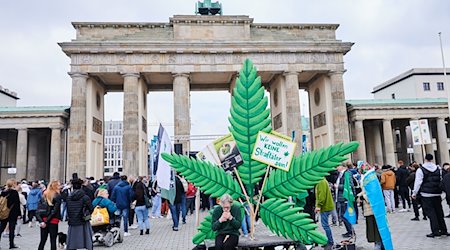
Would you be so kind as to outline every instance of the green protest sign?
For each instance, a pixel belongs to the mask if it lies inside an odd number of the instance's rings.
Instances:
[[[289,171],[290,163],[294,154],[296,144],[284,138],[271,134],[260,131],[258,134],[252,156],[252,159],[266,164],[280,169],[285,171]]]

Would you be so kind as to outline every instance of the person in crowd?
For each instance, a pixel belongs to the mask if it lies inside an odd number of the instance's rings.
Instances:
[[[443,166],[443,170],[445,171],[445,175],[443,172],[442,188],[443,190],[446,194],[446,201],[449,207],[450,207],[450,164],[448,163],[444,163]],[[445,216],[446,218],[450,218],[450,212],[449,215]]]
[[[134,219],[136,215],[135,213],[136,201],[134,196],[133,199],[131,203],[130,204],[128,220],[129,228],[132,229],[137,229],[138,227],[138,225],[134,224]],[[129,182],[132,189],[134,192],[134,185],[136,184],[136,180],[137,180],[133,175],[129,175],[131,176],[128,176],[128,182]]]
[[[328,240],[327,245],[323,248],[326,250],[331,250],[334,246],[334,242],[331,229],[329,225],[329,217],[334,209],[334,205],[332,196],[331,191],[329,187],[328,182],[324,177],[317,185],[316,183],[315,192],[316,203],[315,206],[315,212],[320,214],[320,218],[321,224],[326,234]]]
[[[341,236],[346,237],[352,237],[354,233],[353,227],[351,223],[344,217],[345,212],[347,208],[347,200],[346,200],[343,195],[344,191],[345,173],[349,170],[346,164],[342,164],[337,167],[337,169],[339,174],[335,185],[336,193],[336,202],[338,210],[338,213],[339,217],[344,224],[347,232]],[[350,181],[350,185],[353,192],[354,194],[354,188],[353,181]]]
[[[411,173],[410,174],[407,178],[406,182],[408,186],[411,191],[414,190],[414,185],[416,174],[417,169],[419,168],[419,164],[415,163],[412,163],[410,169],[411,169]],[[417,196],[416,199],[412,199],[413,210],[415,215],[416,216],[410,220],[414,221],[419,221],[419,207],[421,207],[421,200],[419,196]],[[424,209],[422,209],[423,216],[423,220],[427,220],[426,214]]]
[[[197,189],[192,182],[188,182],[188,189],[186,193],[187,209],[190,214],[191,215],[192,215],[194,210],[195,210],[195,200]]]
[[[155,180],[152,184],[151,193],[153,201],[152,211],[151,216],[153,218],[161,218],[161,191],[159,187],[158,188],[157,180]]]
[[[31,191],[27,181],[26,179],[22,179],[21,184],[22,193],[24,196],[26,202],[29,192]],[[23,224],[27,224],[28,222],[27,211],[27,207],[25,203],[23,210],[22,216],[23,222]]]
[[[241,210],[238,204],[233,204],[233,198],[228,194],[224,194],[220,199],[220,206],[215,206],[212,216],[212,230],[217,233],[215,240],[215,250],[222,250],[235,249],[238,244],[239,238],[239,229],[242,223],[242,219]]]
[[[102,208],[106,208],[108,212],[110,220],[112,219],[110,218],[114,218],[113,214],[117,211],[117,207],[114,202],[113,202],[109,199],[109,195],[107,189],[101,188],[100,187],[97,191],[97,195],[95,199],[93,200],[92,205],[94,207],[98,206]]]
[[[188,184],[184,177],[177,174],[182,184],[183,188],[183,192],[181,195],[181,211],[182,223],[185,224],[186,224],[187,206],[186,193],[188,190]]]
[[[244,204],[244,216],[243,218],[241,227],[244,237],[248,237],[250,232],[251,232],[251,223],[250,212],[250,208],[246,201]]]
[[[73,192],[66,198],[67,206],[68,220],[67,249],[84,249],[93,250],[93,243],[92,239],[93,233],[92,228],[90,224],[90,220],[89,216],[93,211],[93,207],[88,196],[82,191],[83,180],[78,178],[77,174],[73,174],[71,182],[73,188]]]
[[[162,216],[166,217],[167,216],[170,209],[169,201],[166,199],[161,197],[161,212]]]
[[[179,230],[179,222],[181,210],[182,198],[185,193],[182,182],[178,176],[179,175],[175,175],[174,180],[175,178],[175,187],[176,193],[175,198],[173,204],[169,204],[169,205],[170,210],[172,218],[173,224],[172,228],[174,232]]]
[[[92,187],[94,191],[94,192],[98,189],[100,185],[94,177],[91,177],[87,179],[89,180],[91,187],[92,185]]]
[[[26,203],[26,199],[23,191],[21,185],[17,185],[16,188],[17,191],[19,196],[20,206],[21,216],[19,216],[16,227],[15,234],[17,237],[22,237],[22,235],[20,234],[23,221],[19,219],[21,219],[25,215]]]
[[[6,183],[5,189],[1,192],[0,196],[6,197],[7,201],[7,206],[10,210],[8,217],[0,221],[1,222],[0,229],[0,235],[4,231],[8,224],[9,234],[9,249],[15,249],[20,247],[14,244],[15,232],[14,234],[17,221],[21,214],[20,209],[20,200],[19,195],[15,188],[16,188],[17,183],[15,179],[8,179]]]
[[[336,207],[336,192],[334,183],[336,183],[338,176],[338,170],[337,172],[336,170],[329,173],[331,174],[325,177],[328,182],[329,187],[332,194],[334,208],[331,215],[332,217],[332,226],[337,226],[339,221],[339,225],[342,225],[342,222],[338,216]]]
[[[95,196],[95,194],[94,196],[95,191],[92,185],[91,184],[89,179],[85,179],[82,186],[82,189],[87,196],[89,197],[90,201],[91,202],[92,202]]]
[[[200,207],[202,211],[209,210],[210,208],[210,204],[209,200],[210,196],[206,194],[202,191],[200,193],[201,204]]]
[[[385,198],[385,202],[387,207],[387,212],[390,213],[394,213],[395,211],[394,191],[396,184],[396,178],[395,174],[391,169],[393,168],[389,165],[385,165],[382,167],[383,171],[383,172],[381,176],[380,182],[383,192]]]
[[[408,185],[407,186],[406,180],[408,177],[410,173],[409,171],[404,164],[403,160],[399,160],[398,163],[398,168],[396,176],[396,183],[399,189],[399,194],[401,197],[403,209],[399,211],[404,212],[409,211],[411,208],[411,204],[410,197],[409,193],[410,193]],[[408,205],[408,210],[406,207],[406,201]]]
[[[142,177],[138,177],[138,179],[134,182],[133,187],[133,191],[135,195],[136,202],[135,211],[140,231],[140,235],[143,235],[145,229],[145,234],[149,234],[150,226],[150,224],[148,216],[148,207],[146,207],[146,199],[150,199],[150,194],[148,193],[148,189],[141,179],[143,179]]]
[[[364,209],[363,210],[364,215],[366,223],[366,237],[368,242],[373,242],[374,244],[374,248],[375,250],[379,250],[384,249],[383,246],[382,240],[379,232],[374,214],[368,198],[364,189],[364,187],[362,187],[362,192],[357,195],[360,200],[362,201]]]
[[[114,172],[112,177],[111,177],[107,183],[107,189],[109,194],[112,194],[114,187],[121,181],[120,178],[120,174],[118,172]]]
[[[30,228],[31,227],[33,227],[34,221],[35,216],[38,204],[42,197],[42,192],[38,183],[34,182],[32,184],[32,189],[31,189],[27,199],[28,219]]]
[[[425,164],[417,170],[412,198],[415,199],[420,192],[423,209],[430,220],[430,224],[432,233],[425,235],[428,237],[432,238],[443,235],[449,236],[447,229],[442,206],[441,197],[442,190],[441,189],[441,170],[432,162],[434,157],[430,154],[426,154],[425,159]]]
[[[111,199],[116,205],[122,218],[124,231],[124,236],[130,236],[130,233],[128,231],[128,221],[129,211],[130,205],[132,201],[132,190],[130,185],[128,181],[127,182],[127,177],[128,176],[124,175],[120,177],[121,181],[115,186],[112,192]]]
[[[43,202],[47,203],[47,208],[44,214],[39,211],[36,215],[37,219],[40,224],[40,242],[37,250],[43,250],[47,240],[49,233],[50,235],[50,240],[51,250],[56,250],[57,246],[56,242],[58,233],[58,225],[61,218],[61,214],[60,210],[61,204],[60,185],[59,181],[54,181],[50,182],[47,190],[43,193]]]
[[[66,198],[73,192],[73,188],[71,183],[69,182],[67,183],[66,183],[62,189],[61,193],[62,201],[61,215],[61,219],[64,221],[67,221],[67,207]]]

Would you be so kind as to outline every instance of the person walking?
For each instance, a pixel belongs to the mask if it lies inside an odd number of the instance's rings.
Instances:
[[[320,218],[321,224],[326,234],[328,240],[327,245],[323,247],[326,250],[331,250],[334,246],[334,242],[331,229],[329,225],[329,217],[331,216],[334,209],[334,205],[332,196],[331,191],[329,187],[328,182],[324,177],[317,185],[316,183],[315,192],[316,203],[315,206],[315,212],[320,214]]]
[[[120,176],[121,175],[117,172],[114,172],[112,177],[111,177],[107,183],[107,190],[110,195],[112,195],[113,190],[116,185],[121,181]]]
[[[194,210],[195,210],[195,200],[197,189],[192,182],[188,182],[188,189],[186,193],[187,212],[189,212],[191,216],[192,215]]]
[[[391,169],[393,168],[389,165],[385,165],[382,167],[383,171],[383,172],[381,176],[380,182],[383,192],[385,198],[385,202],[387,207],[387,212],[390,213],[394,213],[395,211],[394,190],[396,186],[396,177],[393,171]]]
[[[93,233],[92,228],[90,224],[90,215],[93,211],[93,207],[88,196],[83,192],[82,187],[83,181],[78,178],[77,174],[73,174],[73,177],[71,181],[73,189],[73,192],[68,196],[66,201],[67,203],[68,225],[69,225],[67,237],[67,249],[71,250],[74,249],[84,249],[93,250],[93,243],[92,239]]]
[[[120,177],[121,181],[115,186],[112,192],[111,199],[116,205],[121,216],[123,223],[124,232],[124,236],[128,236],[132,235],[128,232],[128,226],[129,220],[128,222],[129,211],[130,205],[132,201],[132,190],[130,185],[127,181],[127,177],[128,176],[124,175]]]
[[[138,224],[140,231],[140,235],[143,235],[145,229],[145,234],[149,234],[150,226],[150,224],[148,216],[148,211],[149,207],[146,206],[146,200],[150,199],[149,196],[148,189],[142,181],[143,177],[138,177],[133,186],[133,191],[135,195],[136,202],[135,211],[137,218]]]
[[[422,204],[426,214],[430,220],[430,225],[432,233],[425,235],[428,237],[432,238],[443,235],[449,236],[444,218],[441,197],[442,190],[441,189],[441,169],[436,166],[433,162],[433,156],[430,154],[426,154],[425,159],[425,163],[416,172],[416,176],[412,198],[416,200],[418,193],[422,198]]]
[[[58,225],[61,218],[60,209],[61,205],[60,184],[57,180],[50,182],[48,189],[44,192],[43,197],[41,203],[43,202],[47,205],[47,209],[44,211],[38,211],[36,214],[37,219],[40,224],[40,242],[37,250],[43,250],[47,240],[49,233],[50,235],[50,242],[51,250],[56,250],[57,248],[56,240],[57,240],[58,229]]]
[[[9,234],[9,249],[13,249],[20,248],[14,242],[15,234],[14,234],[17,221],[21,214],[20,207],[20,202],[19,195],[15,188],[17,184],[16,179],[8,179],[6,183],[5,189],[1,192],[0,196],[6,197],[7,202],[7,206],[10,210],[9,214],[6,218],[1,220],[0,229],[0,235],[2,234],[8,224]]]
[[[348,175],[351,175],[346,164],[342,164],[337,167],[337,169],[339,174],[335,185],[336,195],[336,202],[338,209],[338,214],[340,219],[344,224],[347,232],[341,236],[348,238],[346,237],[352,237],[354,234],[354,230],[352,225],[344,216],[345,213],[347,209],[347,201],[344,196],[345,173],[348,172]],[[351,188],[353,193],[354,193],[354,185],[352,180],[349,184]]]
[[[409,171],[404,164],[403,160],[399,160],[398,163],[399,168],[398,168],[396,176],[396,183],[399,188],[399,193],[401,197],[402,201],[403,208],[399,211],[401,212],[405,212],[410,211],[411,207],[411,204],[409,192],[409,188],[406,182],[406,180],[408,177],[410,173]],[[406,208],[406,201],[408,205],[408,208]]]
[[[151,192],[152,197],[153,201],[152,211],[151,216],[153,218],[161,218],[161,191],[157,184],[157,180],[155,180],[152,185]]]
[[[16,188],[17,192],[18,192],[20,204],[21,216],[19,216],[16,227],[15,232],[14,231],[16,237],[22,237],[21,233],[20,235],[22,224],[23,226],[23,220],[20,220],[25,216],[26,206],[26,199],[23,191],[21,185],[17,185]]]
[[[414,189],[414,185],[416,174],[417,169],[419,168],[419,164],[415,163],[414,162],[411,166],[411,172],[406,181],[406,182],[408,186],[411,191],[411,196]],[[421,207],[421,201],[419,196],[417,196],[416,199],[410,199],[412,200],[413,210],[415,215],[416,216],[410,220],[414,221],[418,221],[420,220],[419,217],[420,216],[419,211],[419,207]],[[422,208],[423,220],[427,220],[427,219],[424,208],[423,210]]]
[[[27,199],[28,219],[29,223],[29,227],[33,227],[34,221],[35,216],[39,201],[40,201],[42,197],[42,193],[41,188],[40,188],[38,183],[34,182],[32,184],[32,189],[31,189]]]
[[[232,197],[228,194],[224,194],[220,199],[220,206],[216,206],[213,211],[212,216],[212,230],[216,231],[215,246],[215,250],[228,250],[235,249],[238,244],[239,240],[239,229],[242,223],[242,218],[241,209],[238,204],[235,204]]]
[[[169,204],[169,206],[173,222],[173,226],[172,227],[173,231],[178,231],[179,229],[179,222],[181,210],[182,201],[182,197],[185,193],[182,182],[178,176],[179,175],[175,175],[175,187],[176,193],[175,198],[173,204]]]

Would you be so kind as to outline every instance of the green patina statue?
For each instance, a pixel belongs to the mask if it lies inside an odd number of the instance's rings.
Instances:
[[[223,14],[222,9],[222,4],[217,1],[218,2],[211,2],[211,0],[204,0],[204,2],[203,3],[199,1],[196,3],[196,7],[195,14],[206,15],[214,15],[218,14],[221,15]]]

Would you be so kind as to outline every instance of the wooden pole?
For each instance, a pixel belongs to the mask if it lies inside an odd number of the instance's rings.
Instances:
[[[237,178],[242,190],[243,190],[244,194],[250,209],[250,218],[253,218],[254,214],[253,205],[250,201],[249,197],[238,172],[237,168],[234,169]],[[251,229],[254,226],[252,220],[251,221]],[[254,239],[252,238],[251,238],[252,240]]]

